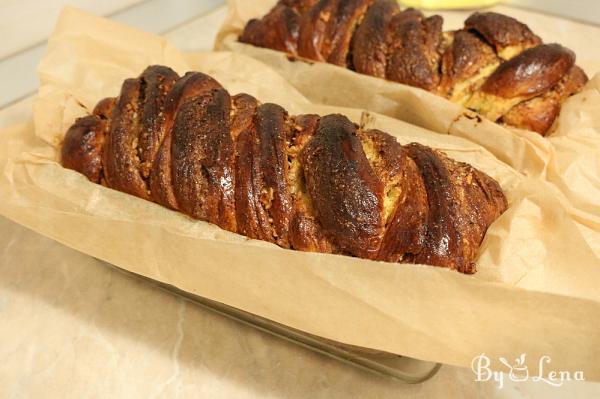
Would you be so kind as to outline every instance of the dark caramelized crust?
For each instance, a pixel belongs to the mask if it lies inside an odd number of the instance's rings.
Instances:
[[[405,149],[390,135],[378,130],[369,130],[358,132],[363,148],[372,168],[383,184],[383,220],[385,224],[385,233],[377,255],[378,259],[397,262],[420,252],[422,248],[427,227],[427,215],[428,211],[427,196],[422,179],[413,161],[408,157]]]
[[[125,80],[110,119],[110,129],[106,138],[103,150],[104,177],[110,187],[143,198],[148,198],[148,191],[145,182],[140,173],[140,162],[138,151],[139,134],[141,128],[140,117],[140,105],[139,101],[142,88],[141,78]]]
[[[300,21],[298,40],[298,55],[310,59],[325,62],[329,54],[322,55],[322,47],[326,45],[327,26],[328,22],[331,18],[332,9],[336,6],[336,0],[319,0],[316,4],[303,15]]]
[[[560,102],[552,96],[541,96],[523,102],[515,106],[502,116],[500,121],[509,125],[517,126],[545,135],[550,129],[560,112],[561,106]]]
[[[234,141],[235,141],[241,132],[250,128],[257,108],[260,104],[255,98],[245,93],[241,93],[233,96],[231,99],[231,135]]]
[[[112,117],[112,113],[116,104],[116,98],[110,97],[102,100],[98,102],[98,103],[94,108],[92,114],[98,116],[102,119],[109,119]]]
[[[287,185],[288,164],[286,151],[287,123],[287,112],[279,106],[274,104],[264,104],[257,108],[252,126],[239,135],[237,144],[236,209],[239,232],[250,237],[272,242],[284,247],[289,247],[288,231],[292,210],[292,200]]]
[[[286,140],[288,133],[287,112],[277,104],[265,104],[258,107],[256,114],[256,133],[255,154],[260,158],[257,184],[256,188],[259,194],[259,203],[267,215],[268,229],[275,242],[282,246],[288,246],[288,227],[292,209],[291,197],[287,185],[287,178],[289,166],[287,160],[287,149]]]
[[[465,30],[459,30],[453,34],[453,39],[452,44],[445,52],[442,59],[442,77],[439,88],[439,94],[449,98],[453,101],[463,104],[467,101],[472,93],[482,84],[484,80],[498,65],[499,61],[493,49],[483,41],[475,34]]]
[[[578,66],[574,65],[569,72],[552,90],[552,92],[559,96],[561,101],[567,98],[573,94],[579,92],[584,86],[588,82],[588,78],[584,71]]]
[[[388,220],[386,231],[379,253],[378,258],[382,260],[397,262],[410,262],[423,248],[428,227],[427,223],[429,210],[427,195],[423,180],[414,161],[407,156],[402,156],[402,175],[399,187],[399,193],[394,212]]]
[[[442,26],[443,28],[443,18],[438,15],[433,15],[423,20],[423,25],[425,33],[425,48],[426,57],[431,65],[437,68],[441,54],[440,49],[442,45],[443,37]]]
[[[97,183],[101,182],[103,165],[102,160],[102,152],[105,136],[105,122],[99,117],[95,115],[91,115],[79,119],[72,125],[66,134],[61,149],[61,163],[66,168],[72,169],[84,175],[91,181]]]
[[[111,118],[114,107],[116,102],[116,98],[106,98],[98,102],[91,115],[77,119],[66,134],[61,149],[61,162],[64,167],[75,170],[84,175],[91,181],[97,183],[104,183],[103,178],[103,168],[102,155],[105,139],[109,125],[107,120]]]
[[[220,84],[210,77],[204,74],[196,72],[191,72],[186,74],[183,78],[179,79],[168,94],[165,104],[164,111],[164,137],[157,154],[151,169],[149,182],[152,200],[164,206],[174,209],[179,209],[177,203],[173,190],[172,180],[171,161],[172,138],[171,133],[177,113],[181,104],[191,98],[197,97],[210,92],[214,89],[221,88]]]
[[[570,72],[551,90],[542,95],[523,102],[514,107],[502,117],[502,122],[513,126],[517,126],[540,133],[544,135],[548,132],[559,114],[562,102],[571,95],[580,91],[587,82],[588,78],[581,68],[574,65]]]
[[[294,53],[297,44],[298,55],[308,59],[336,64],[369,75],[425,89],[478,112],[492,121],[498,121],[544,134],[550,129],[566,97],[554,94],[553,89],[565,76],[574,64],[574,53],[557,45],[546,45],[524,24],[511,17],[492,12],[474,13],[465,22],[464,30],[442,32],[443,19],[439,16],[426,17],[419,11],[410,8],[401,12],[395,0],[281,0],[263,19],[249,21],[240,38],[242,42]]]
[[[352,36],[355,29],[372,0],[320,0],[301,18],[298,43],[298,55],[307,58],[319,61],[325,61],[339,65],[346,66],[347,57]]]
[[[316,217],[311,198],[308,192],[301,163],[300,156],[305,145],[313,136],[319,124],[320,119],[319,115],[299,115],[290,119],[291,126],[287,140],[288,148],[287,152],[289,168],[288,179],[289,188],[293,203],[293,215],[290,223],[289,234],[290,247],[297,250],[326,253],[337,252],[333,244],[325,235],[319,222]]]
[[[360,141],[366,157],[374,173],[383,186],[382,196],[383,218],[385,224],[391,215],[398,195],[398,187],[401,181],[403,171],[405,154],[402,146],[390,135],[379,130],[358,130],[357,135]]]
[[[413,258],[416,263],[432,263],[459,270],[468,268],[461,243],[461,236],[458,229],[459,205],[455,201],[455,194],[449,171],[439,154],[429,148],[413,143],[407,147],[410,156],[415,162],[424,182],[428,200],[428,211],[427,233],[422,251]]]
[[[164,116],[166,97],[179,77],[178,74],[168,67],[160,66],[150,66],[141,74],[142,84],[144,89],[143,98],[143,104],[141,108],[141,129],[139,137],[138,152],[140,160],[140,173],[144,179],[149,178],[150,170],[165,134],[164,127]]]
[[[282,3],[278,3],[271,11],[260,20],[254,19],[249,21],[240,37],[240,41],[260,47],[270,48],[275,50],[287,52],[293,54],[297,54],[297,46],[300,16],[294,8]]]
[[[449,171],[455,194],[455,202],[458,206],[458,213],[457,228],[461,237],[460,245],[462,248],[464,264],[457,264],[457,270],[466,273],[473,273],[477,270],[473,261],[476,257],[478,250],[488,228],[507,208],[508,204],[500,186],[496,181],[468,164],[454,161],[438,151],[438,155],[443,159],[446,166]]]
[[[434,16],[423,19],[421,15],[410,9],[397,14],[393,17],[388,27],[389,31],[388,38],[388,61],[386,69],[387,79],[428,90],[434,90],[439,82],[440,47],[442,40],[442,17]]]
[[[261,104],[247,93],[232,96],[213,79],[201,73],[189,73],[172,83],[168,92],[161,87],[173,72],[165,68],[151,66],[137,79],[126,80],[120,98],[99,101],[92,115],[78,119],[66,134],[61,151],[62,165],[83,173],[91,181],[132,193],[131,175],[138,178],[142,188],[134,194],[182,212],[193,218],[208,221],[228,230],[297,250],[345,254],[391,262],[416,262],[452,268],[464,272],[473,273],[478,248],[487,228],[506,209],[506,201],[497,183],[468,165],[454,162],[441,153],[417,144],[403,147],[390,135],[378,130],[362,130],[342,115],[309,115],[289,116],[283,108],[274,104]],[[565,95],[581,84],[581,73],[574,69],[570,76],[553,89],[556,96]],[[147,149],[150,174],[145,180],[138,156]],[[140,146],[140,139],[146,132],[149,145]]]
[[[375,174],[368,161],[359,139],[356,134],[357,127],[342,115],[327,115],[321,119],[315,135],[305,146],[301,155],[304,174],[308,193],[310,194],[315,211],[325,233],[343,252],[365,258],[375,258],[383,233],[383,186]]]
[[[352,60],[349,56],[351,42],[354,34],[368,8],[373,0],[342,0],[338,2],[336,13],[333,17],[334,21],[338,21],[340,23],[330,24],[330,35],[331,51],[327,59],[329,63],[346,67],[349,66]]]
[[[422,251],[413,258],[416,263],[435,264],[457,270],[464,273],[475,273],[475,266],[473,260],[491,220],[495,220],[507,208],[507,203],[497,182],[468,165],[448,159],[443,153],[413,142],[407,148],[410,156],[415,162],[422,176],[427,194],[429,208],[427,233]]]
[[[387,28],[391,20],[400,10],[398,4],[395,0],[376,0],[367,11],[354,36],[352,48],[352,57],[353,67],[357,72],[385,79],[386,73],[387,40],[386,38]]]
[[[237,232],[250,238],[259,239],[272,242],[272,235],[264,234],[262,227],[266,222],[267,218],[264,211],[259,202],[260,194],[255,188],[255,176],[258,172],[259,158],[255,162],[254,150],[254,146],[256,134],[256,127],[254,122],[246,128],[241,131],[237,138],[236,144],[235,173],[235,196],[236,212]]]
[[[476,12],[469,17],[465,22],[465,28],[474,30],[486,39],[488,43],[493,46],[500,57],[504,59],[509,59],[528,48],[541,44],[541,39],[537,36],[524,24],[511,17],[505,15],[492,12]]]
[[[423,13],[420,11],[416,9],[412,8],[410,8],[402,10],[402,12],[395,16],[394,20],[396,24],[400,23],[406,20],[411,19],[421,20],[425,18]]]
[[[234,172],[234,145],[230,133],[230,98],[226,90],[219,88],[209,93],[194,97],[180,104],[173,126],[172,135],[172,182],[178,207],[181,211],[197,219],[209,221],[227,230],[235,231]]]

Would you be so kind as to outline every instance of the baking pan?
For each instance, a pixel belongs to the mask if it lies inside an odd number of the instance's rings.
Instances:
[[[125,274],[134,276],[167,291],[214,312],[277,337],[350,365],[364,370],[395,379],[399,382],[410,384],[415,384],[423,382],[434,376],[441,367],[440,363],[429,362],[380,351],[343,344],[303,332],[230,306],[184,291],[176,287],[131,272],[104,262]]]

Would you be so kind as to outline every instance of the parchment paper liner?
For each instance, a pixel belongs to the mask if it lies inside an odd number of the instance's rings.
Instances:
[[[580,232],[580,223],[568,212],[545,183],[520,174],[491,155],[487,150],[462,138],[438,134],[383,116],[354,109],[313,105],[270,68],[241,54],[221,53],[181,54],[164,39],[68,8],[62,14],[39,69],[42,84],[34,109],[35,123],[13,127],[1,132],[0,161],[0,214],[67,245],[131,271],[322,337],[345,343],[439,362],[469,366],[473,357],[485,351],[499,367],[498,356],[513,358],[526,351],[528,365],[534,370],[541,355],[552,356],[552,369],[583,370],[589,380],[600,378],[598,321],[600,313],[600,294],[596,288],[600,272],[598,259]],[[499,180],[508,197],[511,208],[491,226],[481,248],[477,275],[469,276],[435,267],[381,263],[342,256],[296,252],[229,233],[140,199],[88,182],[84,177],[57,164],[60,140],[75,117],[86,113],[100,98],[117,95],[123,79],[137,75],[150,63],[168,64],[180,73],[196,69],[215,76],[231,93],[245,91],[264,101],[277,102],[292,112],[343,113],[352,119],[395,134],[402,143],[416,141],[442,149],[456,159],[469,162]]]

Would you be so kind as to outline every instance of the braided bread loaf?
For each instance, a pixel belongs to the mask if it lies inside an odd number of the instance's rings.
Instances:
[[[263,104],[248,94],[230,95],[217,81],[204,74],[191,72],[180,78],[173,70],[163,66],[150,66],[138,78],[125,80],[119,97],[100,101],[91,115],[78,119],[67,132],[62,147],[62,165],[86,175],[89,180],[154,202],[245,236],[274,243],[284,248],[351,255],[364,258],[394,262],[416,262],[451,268],[466,273],[475,272],[474,260],[487,228],[508,206],[498,182],[467,164],[455,162],[440,152],[416,143],[402,147],[392,136],[377,130],[363,130],[341,115],[290,115],[277,104]]]
[[[534,131],[546,135],[560,111],[561,103],[569,96],[581,90],[588,79],[582,69],[575,65],[575,56],[573,52],[557,44],[544,44],[527,26],[508,16],[490,12],[473,14],[465,22],[464,29],[442,32],[443,19],[437,15],[426,18],[421,12],[413,9],[400,10],[396,0],[280,0],[274,8],[260,20],[249,20],[239,40],[253,45],[287,52],[308,59],[336,64],[361,73],[410,85],[432,92],[480,113],[491,120]]]

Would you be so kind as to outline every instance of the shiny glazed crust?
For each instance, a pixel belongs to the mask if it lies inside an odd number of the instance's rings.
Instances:
[[[508,206],[498,182],[468,165],[453,161],[440,152],[418,144],[403,146],[385,132],[361,129],[342,115],[290,115],[277,104],[263,104],[248,94],[231,95],[216,81],[203,73],[191,72],[180,78],[169,68],[151,65],[139,77],[124,81],[119,97],[102,100],[91,115],[78,119],[67,132],[62,147],[62,164],[85,175],[91,181],[149,200],[199,219],[213,223],[227,230],[296,250],[343,254],[382,261],[423,263],[473,273],[478,249],[488,227]]]

